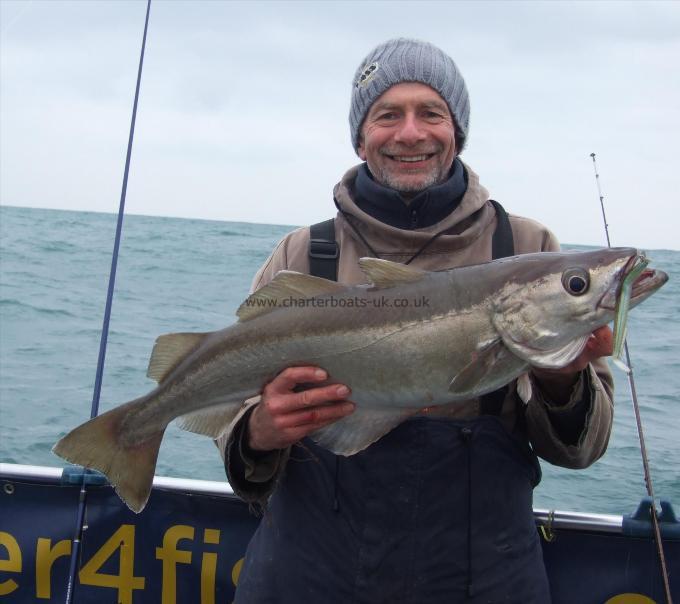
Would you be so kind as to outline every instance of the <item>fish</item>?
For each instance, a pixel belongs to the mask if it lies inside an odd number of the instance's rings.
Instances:
[[[261,394],[264,386],[288,366],[318,365],[328,373],[328,382],[349,385],[356,408],[352,414],[310,435],[317,443],[338,455],[349,456],[365,449],[420,409],[478,398],[515,380],[524,384],[521,395],[526,400],[529,367],[561,368],[581,354],[592,331],[613,320],[625,282],[626,312],[658,290],[669,278],[663,271],[648,268],[644,254],[633,248],[606,248],[587,252],[546,252],[520,255],[480,264],[439,271],[427,271],[377,258],[363,258],[358,261],[369,283],[351,286],[291,271],[280,271],[271,282],[250,295],[237,310],[238,322],[224,329],[205,333],[176,333],[159,336],[154,345],[147,375],[159,383],[150,393],[123,404],[73,429],[55,444],[53,451],[67,461],[103,472],[124,502],[135,512],[141,512],[148,500],[164,430],[175,419],[181,428],[217,439],[227,431],[246,400]]]

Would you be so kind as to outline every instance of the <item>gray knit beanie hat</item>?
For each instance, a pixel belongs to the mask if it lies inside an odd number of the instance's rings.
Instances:
[[[353,147],[357,152],[361,127],[368,111],[377,98],[393,85],[404,82],[420,82],[430,86],[446,101],[457,126],[456,144],[458,153],[463,150],[468,132],[470,107],[467,89],[463,78],[453,60],[439,48],[427,42],[403,38],[398,38],[382,43],[367,55],[355,74],[353,82],[349,120]]]

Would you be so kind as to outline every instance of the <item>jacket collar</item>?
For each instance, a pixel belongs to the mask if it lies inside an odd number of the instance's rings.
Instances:
[[[461,162],[467,177],[467,187],[460,201],[436,223],[414,229],[402,229],[379,220],[363,209],[357,199],[356,181],[361,166],[355,166],[348,171],[334,189],[334,199],[339,212],[338,221],[351,221],[354,228],[348,226],[348,232],[360,245],[364,245],[354,229],[358,230],[364,238],[376,252],[393,257],[402,255],[407,259],[434,236],[438,233],[443,232],[427,249],[428,254],[446,253],[466,247],[482,235],[495,221],[495,212],[488,202],[489,196],[488,192],[479,182],[478,176],[465,164]]]

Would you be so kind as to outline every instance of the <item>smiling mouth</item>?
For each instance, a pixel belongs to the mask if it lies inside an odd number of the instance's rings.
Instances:
[[[401,155],[385,155],[390,159],[394,161],[408,163],[414,163],[426,161],[435,156],[434,152],[429,154],[425,154],[405,156]]]

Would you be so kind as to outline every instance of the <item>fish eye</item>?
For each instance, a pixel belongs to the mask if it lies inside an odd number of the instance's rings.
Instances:
[[[562,280],[563,286],[568,293],[575,296],[579,296],[583,294],[588,290],[590,282],[590,276],[586,270],[579,268],[570,268],[563,273]]]

